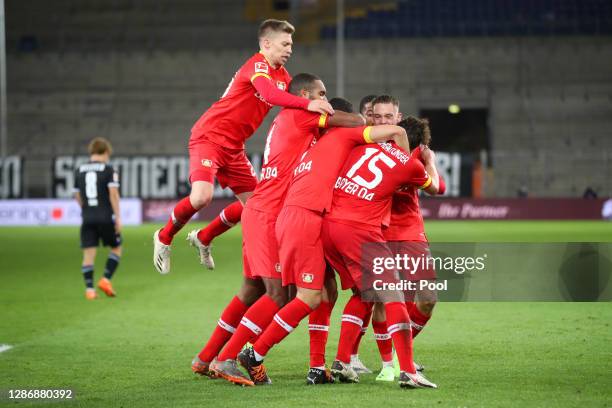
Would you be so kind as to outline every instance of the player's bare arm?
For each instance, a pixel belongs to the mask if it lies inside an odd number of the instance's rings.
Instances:
[[[431,184],[427,187],[423,189],[426,193],[433,195],[437,194],[439,190],[439,177],[435,163],[435,154],[428,146],[423,146],[421,152],[421,156],[425,164],[425,168],[431,178]]]
[[[366,124],[365,119],[359,114],[348,113],[340,111],[336,111],[335,114],[328,119],[328,127],[357,127],[362,126]]]
[[[75,192],[74,197],[77,202],[81,208],[83,205],[82,199],[80,193],[81,192],[77,192],[79,191]]]
[[[379,125],[375,126],[372,126],[369,135],[369,137],[372,143],[378,143],[393,140],[398,146],[407,151],[410,151],[408,137],[406,131],[402,127],[394,125]]]
[[[122,228],[120,214],[120,208],[119,199],[120,201],[119,188],[117,187],[108,187],[109,191],[109,197],[115,218],[115,229],[117,233],[120,233]]]

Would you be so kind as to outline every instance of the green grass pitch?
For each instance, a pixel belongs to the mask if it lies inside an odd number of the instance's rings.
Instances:
[[[438,390],[400,390],[396,383],[375,383],[373,375],[362,375],[360,384],[343,384],[306,387],[304,381],[308,365],[308,340],[304,323],[268,356],[267,365],[274,384],[268,387],[241,388],[219,380],[197,377],[191,373],[190,362],[212,330],[221,311],[237,289],[241,280],[240,231],[238,227],[218,239],[213,250],[218,268],[212,272],[203,270],[197,263],[195,252],[184,243],[185,231],[176,238],[173,252],[173,272],[162,277],[152,268],[151,237],[156,225],[126,228],[124,232],[125,252],[114,282],[119,297],[85,301],[76,228],[0,228],[0,343],[14,346],[0,355],[0,405],[25,406],[140,407],[327,407],[409,407],[494,407],[539,406],[612,407],[612,305],[608,303],[439,303],[430,324],[415,342],[416,360],[427,367],[426,375],[440,386]],[[612,241],[612,223],[596,222],[426,222],[431,241]],[[8,402],[6,389],[59,388],[74,388],[76,399],[70,402]],[[380,364],[371,328],[363,341],[360,354],[368,366],[377,370]],[[339,316],[348,295],[341,294],[333,316],[327,358],[333,360],[339,332]],[[105,257],[99,257],[95,278],[100,278]]]

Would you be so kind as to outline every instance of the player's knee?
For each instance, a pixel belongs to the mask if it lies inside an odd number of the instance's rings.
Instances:
[[[212,193],[205,191],[199,191],[197,192],[193,191],[190,195],[190,202],[193,207],[198,210],[207,206],[211,203],[212,199]]]
[[[288,300],[288,296],[286,291],[284,290],[267,290],[266,295],[272,299],[279,307],[283,307],[287,302]]]
[[[112,248],[111,251],[114,254],[120,257],[122,254],[122,247],[120,246],[114,248]]]
[[[307,291],[298,289],[297,297],[311,308],[312,311],[318,308],[322,300],[322,295],[321,291],[315,291],[309,290]]]
[[[435,306],[436,302],[435,300],[424,300],[426,301],[421,301],[417,302],[417,307],[422,313],[427,315],[431,315]]]
[[[266,290],[255,285],[249,284],[244,283],[241,288],[237,296],[242,303],[248,306],[250,306],[256,302],[262,295],[264,292]]]

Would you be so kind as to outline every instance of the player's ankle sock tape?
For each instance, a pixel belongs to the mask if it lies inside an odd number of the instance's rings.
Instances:
[[[281,341],[292,332],[302,319],[312,312],[312,309],[304,302],[298,298],[295,298],[285,306],[274,316],[273,320],[266,329],[254,346],[254,350],[264,357],[272,347]]]
[[[412,334],[413,339],[420,333],[431,317],[424,314],[418,309],[417,305],[413,301],[409,306],[407,301],[407,309],[411,320]]]
[[[367,316],[368,311],[372,307],[362,302],[362,301],[359,295],[353,295],[349,300],[346,305],[343,312],[340,335],[336,359],[348,364],[350,363],[350,358],[355,342],[360,334],[363,323],[363,319]]]
[[[243,347],[248,342],[252,342],[254,338],[260,335],[270,323],[280,308],[278,306],[271,297],[264,295],[251,306],[246,312],[237,326],[236,331],[218,356],[219,361],[224,361],[228,359],[235,359]]]
[[[93,278],[94,272],[94,266],[92,265],[86,265],[82,266],[82,271],[86,287],[89,288],[94,288]]]
[[[113,253],[110,253],[105,266],[104,277],[105,277],[110,280],[115,272],[119,264],[120,260],[120,256],[117,255]]]
[[[387,325],[386,321],[376,322],[378,321],[372,321],[372,323],[375,339],[378,347],[379,353],[383,362],[388,361],[392,361],[392,357],[393,353],[391,336],[387,333]]]
[[[352,353],[353,355],[357,355],[359,351],[359,347],[364,334],[367,332],[367,327],[369,326],[371,317],[372,315],[372,309],[370,309],[367,314],[363,320],[363,322],[360,334],[359,334],[353,347]]]
[[[225,308],[212,335],[198,356],[201,361],[211,362],[214,357],[216,357],[226,343],[231,337],[243,316],[248,308],[236,295]]]
[[[310,350],[310,367],[317,367],[325,365],[325,351],[328,338],[330,319],[331,311],[332,311],[330,303],[325,301],[322,301],[317,309],[314,310],[309,316],[309,328]]]
[[[401,370],[411,373],[415,372],[413,361],[412,338],[410,326],[410,319],[405,304],[400,302],[393,302],[385,304],[385,311],[387,319],[387,329],[392,338],[393,343],[395,346]]]

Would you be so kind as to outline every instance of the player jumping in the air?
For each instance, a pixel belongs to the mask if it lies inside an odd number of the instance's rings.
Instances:
[[[75,198],[82,209],[82,223],[80,233],[81,247],[83,251],[82,271],[86,287],[86,299],[91,300],[96,299],[97,295],[94,286],[94,264],[98,245],[101,239],[104,246],[110,246],[111,250],[106,263],[104,275],[98,282],[98,287],[108,296],[112,297],[116,295],[111,283],[112,277],[118,266],[122,252],[121,243],[121,227],[119,196],[119,180],[118,175],[109,163],[112,147],[106,139],[98,137],[92,140],[89,145],[90,161],[79,166],[75,171],[75,183],[74,188]]]
[[[246,343],[252,341],[268,326],[274,315],[287,302],[287,290],[281,285],[281,274],[275,230],[275,225],[297,162],[319,135],[319,129],[336,126],[359,126],[365,124],[361,116],[338,112],[333,117],[293,108],[285,108],[277,115],[270,128],[266,143],[260,181],[246,205],[242,215],[243,235],[244,281],[236,297],[249,308],[242,317],[227,317],[225,323],[235,328],[231,338],[220,353],[221,339],[227,338],[227,331],[222,327],[218,328],[192,364],[193,371],[199,374],[207,375],[213,356],[217,360],[211,367],[215,373],[229,380],[241,381],[244,377],[236,367],[236,357]],[[326,100],[326,90],[322,81],[313,74],[299,74],[290,82],[289,93],[313,100],[318,99]],[[259,378],[256,372],[251,372],[251,380],[257,383],[267,382],[267,378]]]
[[[292,52],[292,36],[295,28],[286,21],[266,20],[261,24],[258,34],[260,51],[252,56],[237,72],[220,99],[211,106],[193,126],[189,144],[191,193],[176,205],[166,226],[155,232],[153,262],[156,269],[163,274],[170,272],[170,250],[173,237],[192,217],[196,212],[211,203],[215,177],[222,187],[229,187],[243,204],[258,184],[253,169],[245,153],[244,143],[255,131],[273,106],[293,107],[323,114],[333,114],[333,110],[325,99],[310,100],[289,94],[286,90],[292,78],[284,67]],[[202,231],[194,230],[188,234],[188,241],[198,249],[201,263],[210,268],[213,264],[209,247],[202,242],[207,240]]]
[[[241,364],[250,372],[261,369],[263,358],[272,347],[286,337],[298,324],[302,319],[319,307],[322,299],[322,290],[326,274],[326,267],[320,235],[323,215],[331,206],[333,187],[339,172],[352,148],[358,145],[393,139],[399,144],[408,148],[408,141],[405,132],[399,126],[362,127],[352,129],[342,128],[332,129],[305,154],[295,168],[294,177],[276,224],[276,236],[278,241],[283,285],[295,284],[297,288],[297,296],[276,313],[272,321],[252,347],[241,352],[238,357]],[[321,366],[311,367],[308,377],[310,383],[322,382],[325,371],[322,360]],[[243,379],[240,383],[253,386]]]

